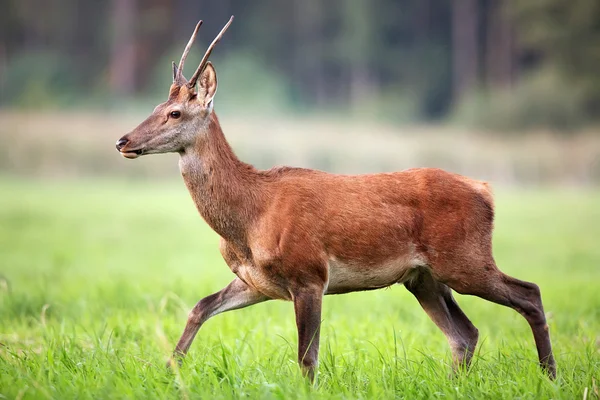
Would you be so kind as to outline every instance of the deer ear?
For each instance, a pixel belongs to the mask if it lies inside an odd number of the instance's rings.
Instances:
[[[208,108],[212,108],[212,104],[214,96],[217,90],[217,79],[216,72],[211,62],[207,62],[207,63],[199,79],[199,89],[198,98],[204,107]]]

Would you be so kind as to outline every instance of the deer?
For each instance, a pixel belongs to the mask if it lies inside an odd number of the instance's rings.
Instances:
[[[526,319],[532,331],[541,368],[551,379],[556,377],[556,367],[539,286],[508,276],[498,268],[492,254],[492,233],[494,221],[494,200],[489,184],[436,168],[414,168],[397,172],[355,175],[334,174],[312,169],[288,167],[259,170],[238,158],[225,137],[214,109],[217,80],[215,68],[209,60],[211,53],[233,21],[233,15],[209,46],[191,78],[187,80],[183,75],[184,65],[202,23],[198,22],[177,66],[173,61],[173,79],[166,102],[159,104],[143,122],[116,142],[116,148],[124,158],[133,159],[149,154],[179,153],[179,170],[200,216],[220,237],[220,253],[235,277],[225,288],[198,301],[189,313],[185,327],[168,364],[182,361],[202,325],[214,315],[272,300],[293,301],[298,339],[297,348],[298,362],[304,376],[314,383],[318,359],[323,296],[384,288],[397,284],[404,285],[446,337],[451,349],[453,372],[469,368],[480,333],[454,300],[453,292],[475,296],[514,309]]]

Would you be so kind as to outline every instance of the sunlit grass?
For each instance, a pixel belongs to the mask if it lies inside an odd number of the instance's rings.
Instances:
[[[378,291],[327,297],[324,303],[320,371],[316,389],[305,384],[296,365],[296,336],[292,304],[273,301],[218,316],[203,325],[181,370],[167,372],[164,364],[183,328],[189,309],[202,297],[223,288],[233,277],[218,253],[218,237],[200,220],[182,184],[110,184],[106,182],[49,183],[19,182],[0,179],[0,395],[9,398],[272,398],[458,398],[582,398],[586,386],[591,399],[600,380],[600,194],[589,192],[502,192],[498,193],[495,250],[497,263],[506,273],[540,284],[559,369],[557,381],[549,381],[538,369],[532,335],[524,319],[511,310],[475,298],[456,296],[462,307],[480,330],[480,344],[470,372],[449,380],[450,356],[445,338],[423,312],[414,298],[401,286]]]

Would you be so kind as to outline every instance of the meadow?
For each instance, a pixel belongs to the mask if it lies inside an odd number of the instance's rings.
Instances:
[[[377,291],[326,297],[324,304],[319,375],[316,388],[303,381],[296,363],[296,335],[292,303],[268,302],[214,317],[202,327],[182,368],[169,372],[164,365],[185,324],[188,310],[201,298],[222,288],[234,277],[220,257],[217,235],[200,219],[182,183],[96,180],[50,181],[0,178],[0,398],[16,399],[179,398],[265,398],[284,399],[307,398],[395,398],[554,399],[599,398],[600,371],[600,192],[587,190],[497,190],[494,252],[499,267],[515,277],[536,282],[541,288],[558,367],[558,378],[551,382],[539,369],[532,335],[526,321],[514,311],[477,298],[456,295],[458,302],[480,331],[480,341],[471,370],[450,379],[450,351],[444,336],[424,313],[415,299],[401,285]]]

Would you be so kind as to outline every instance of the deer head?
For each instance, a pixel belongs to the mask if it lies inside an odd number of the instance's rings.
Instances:
[[[193,144],[206,133],[213,108],[213,101],[217,88],[217,82],[216,71],[208,59],[213,49],[233,21],[233,15],[210,45],[203,57],[198,67],[189,81],[183,76],[183,70],[186,58],[192,46],[202,22],[198,23],[183,53],[178,66],[173,61],[173,82],[170,88],[168,100],[156,106],[151,115],[134,129],[116,142],[116,148],[124,157],[132,159],[147,154],[155,154],[171,152],[182,152],[187,147]]]

